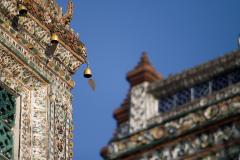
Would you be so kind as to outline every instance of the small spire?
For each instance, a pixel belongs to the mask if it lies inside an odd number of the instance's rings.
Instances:
[[[140,60],[139,65],[151,65],[151,64],[148,57],[147,52],[143,52],[141,57]]]
[[[131,86],[134,86],[141,83],[146,81],[151,82],[162,79],[162,77],[155,69],[151,64],[149,59],[148,56],[147,52],[143,52],[139,62],[135,68],[132,71],[128,72],[127,76],[127,80],[128,80]]]

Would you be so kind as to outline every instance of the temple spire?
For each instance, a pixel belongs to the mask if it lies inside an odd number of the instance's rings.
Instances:
[[[150,60],[149,60],[147,52],[143,52],[139,62],[137,66],[138,67],[140,67],[144,65],[151,65]]]
[[[152,66],[148,57],[148,54],[145,52],[143,52],[139,62],[135,68],[129,72],[128,71],[127,77],[126,77],[131,86],[131,87],[146,81],[149,82],[157,81],[158,80],[163,79],[161,75],[157,72],[153,66]]]

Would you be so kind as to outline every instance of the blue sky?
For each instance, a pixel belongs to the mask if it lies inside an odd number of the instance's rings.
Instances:
[[[125,79],[126,73],[136,65],[142,52],[145,51],[149,53],[150,60],[157,70],[166,78],[169,74],[173,74],[202,63],[237,49],[237,37],[240,32],[240,14],[239,12],[240,0],[203,0],[199,1],[187,0],[84,0],[73,0],[75,5],[74,18],[71,24],[75,31],[79,33],[81,40],[87,45],[89,59],[97,86],[96,92],[92,92],[82,75],[85,65],[82,66],[74,76],[76,82],[76,86],[72,92],[74,96],[73,101],[75,130],[74,133],[74,160],[97,160],[101,159],[99,152],[112,136],[115,128],[115,122],[112,116],[113,111],[121,104],[126,95],[129,86]],[[58,0],[61,6],[66,6],[67,0]]]

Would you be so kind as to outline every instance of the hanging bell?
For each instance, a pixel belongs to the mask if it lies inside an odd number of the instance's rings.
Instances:
[[[20,4],[18,9],[20,17],[21,16],[25,16],[27,13],[28,12],[26,7],[24,5]]]
[[[92,76],[92,72],[89,66],[87,66],[87,67],[84,71],[84,77],[87,78],[91,78]]]
[[[59,39],[57,34],[55,33],[54,32],[51,36],[51,43],[54,44],[58,44],[59,43]]]

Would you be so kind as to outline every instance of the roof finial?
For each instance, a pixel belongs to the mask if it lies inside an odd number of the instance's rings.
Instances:
[[[143,52],[139,62],[135,68],[132,71],[128,72],[127,76],[127,80],[129,81],[131,86],[134,86],[141,83],[146,81],[151,82],[162,79],[162,77],[154,68],[151,64],[149,60],[148,55],[146,52]]]
[[[142,52],[142,55],[140,60],[139,65],[147,65],[145,64],[151,65],[150,60],[149,60],[147,52],[143,51],[145,52]]]
[[[67,11],[64,16],[60,19],[60,22],[64,25],[69,25],[70,21],[71,22],[73,15],[73,4],[72,0],[68,0],[68,4]]]

